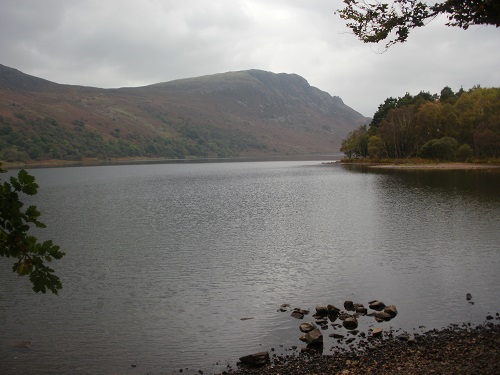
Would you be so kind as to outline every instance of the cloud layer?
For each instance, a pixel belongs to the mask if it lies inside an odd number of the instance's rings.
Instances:
[[[347,31],[344,21],[333,13],[342,6],[341,0],[211,0],[174,0],[43,0],[0,0],[0,63],[55,82],[101,87],[137,86],[203,75],[254,68],[277,72],[297,73],[307,79],[310,84],[342,98],[346,104],[367,116],[372,116],[380,103],[390,96],[397,97],[409,92],[415,94],[422,90],[437,94],[446,84],[456,91],[462,86],[466,89],[478,84],[485,87],[500,87],[500,30],[490,26],[473,27],[466,31],[444,26],[446,19],[438,18],[425,27],[412,32],[407,43],[394,46],[382,54],[382,47],[363,44]]]

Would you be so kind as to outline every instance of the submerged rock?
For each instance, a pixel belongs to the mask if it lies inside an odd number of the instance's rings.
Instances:
[[[304,318],[304,314],[300,313],[302,312],[297,311],[293,311],[291,315],[293,317],[298,319],[302,319]]]
[[[292,313],[291,316],[298,319],[303,319],[304,316],[308,314],[309,314],[309,310],[305,309],[295,308]]]
[[[283,304],[282,304],[279,309],[280,312],[287,312],[289,310],[290,306],[290,304],[285,304],[287,303]]]
[[[343,339],[344,337],[344,335],[335,333],[333,333],[328,336],[334,338],[339,339]]]
[[[15,348],[25,349],[29,349],[31,346],[31,342],[29,341],[18,341],[20,342],[16,342],[14,345]]]

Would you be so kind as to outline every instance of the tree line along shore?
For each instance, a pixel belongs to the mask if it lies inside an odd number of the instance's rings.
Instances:
[[[349,133],[342,143],[341,151],[345,153],[348,159],[360,159],[369,158],[376,162],[385,159],[401,160],[416,158],[431,161],[500,163],[500,88],[488,88],[474,87],[466,92],[462,89],[455,94],[450,87],[444,87],[439,95],[422,92],[414,96],[408,94],[398,98],[387,98],[379,107],[368,126],[364,125]]]

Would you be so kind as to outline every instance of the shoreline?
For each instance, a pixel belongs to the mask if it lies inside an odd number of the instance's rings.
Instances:
[[[14,162],[0,161],[1,168],[8,170],[13,169],[57,168],[59,167],[96,166],[119,165],[150,164],[194,163],[206,163],[215,162],[219,163],[226,162],[266,161],[322,161],[334,158],[339,158],[334,160],[340,161],[341,156],[333,153],[328,155],[311,154],[297,155],[278,155],[256,156],[239,156],[223,158],[211,157],[175,159],[158,158],[136,157],[99,159],[95,158],[88,158],[74,161],[57,159],[25,162]]]
[[[491,322],[492,319],[500,320],[498,312],[495,318],[489,316],[487,322],[477,326],[466,324],[460,326],[454,325],[441,329],[436,329],[420,334],[414,334],[414,339],[409,339],[405,333],[398,335],[391,331],[387,332],[380,338],[368,338],[365,343],[352,346],[346,350],[339,350],[331,355],[323,355],[319,352],[309,351],[294,355],[272,356],[271,361],[264,366],[251,368],[241,366],[236,369],[229,369],[220,374],[241,375],[257,374],[268,375],[288,374],[293,375],[331,374],[346,375],[377,374],[427,374],[431,373],[442,374],[456,374],[460,373],[473,374],[500,374],[500,324]]]
[[[72,167],[98,166],[117,165],[152,164],[187,163],[232,162],[259,161],[307,161],[314,160],[321,161],[325,165],[349,165],[364,166],[368,168],[381,169],[405,169],[428,170],[467,170],[490,169],[500,169],[500,164],[478,163],[452,162],[427,163],[419,162],[393,163],[389,162],[349,161],[342,160],[340,155],[334,155],[335,159],[331,159],[332,155],[312,155],[285,155],[263,156],[246,156],[222,158],[195,158],[173,159],[138,157],[112,158],[105,159],[89,158],[76,161],[64,160],[57,159],[25,162],[14,162],[0,161],[1,168],[6,170],[17,169],[26,169],[49,168]],[[332,161],[324,161],[329,159]]]
[[[369,168],[380,169],[406,169],[429,170],[467,170],[490,169],[500,169],[500,165],[494,164],[465,163],[449,162],[451,163],[418,163],[412,164],[408,163],[404,164],[378,164],[374,163],[352,162],[341,162],[342,165],[356,165],[365,166]]]

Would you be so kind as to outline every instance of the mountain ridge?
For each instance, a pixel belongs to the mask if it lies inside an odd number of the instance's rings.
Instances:
[[[370,120],[343,103],[342,99],[309,85],[306,79],[296,74],[274,73],[255,69],[221,73],[152,84],[147,86],[106,89],[84,86],[60,84],[25,74],[15,69],[0,65],[0,160],[34,160],[58,158],[67,159],[122,157],[161,157],[174,158],[195,157],[256,156],[336,152],[347,133]]]

